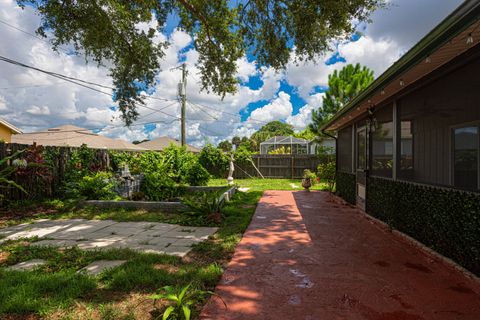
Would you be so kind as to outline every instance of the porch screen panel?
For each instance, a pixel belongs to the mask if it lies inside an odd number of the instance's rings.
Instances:
[[[394,147],[393,142],[393,112],[392,105],[388,105],[375,112],[375,120],[372,135],[372,167],[371,171],[372,175],[387,177],[392,177],[393,167],[393,151]]]
[[[352,126],[346,128],[339,131],[338,134],[338,148],[337,152],[338,160],[338,170],[345,172],[352,172]]]

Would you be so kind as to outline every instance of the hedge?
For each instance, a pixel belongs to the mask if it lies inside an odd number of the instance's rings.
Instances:
[[[477,275],[480,275],[480,194],[465,192],[457,190],[396,181],[375,177],[369,177],[367,181],[367,197],[366,211],[371,215],[387,223],[393,228],[407,234],[445,256],[454,260]]]
[[[341,197],[346,201],[352,204],[356,204],[356,178],[354,174],[337,171],[336,176],[336,191],[337,195]]]

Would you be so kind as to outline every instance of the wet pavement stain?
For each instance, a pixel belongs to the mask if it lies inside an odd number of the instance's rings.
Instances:
[[[374,262],[374,264],[382,267],[388,267],[391,265],[387,262],[383,261],[378,261]]]
[[[421,264],[414,263],[408,262],[407,261],[404,265],[408,268],[417,270],[421,272],[428,273],[432,273],[432,271],[428,268]]]
[[[458,285],[456,286],[450,286],[449,289],[460,293],[469,294],[475,294],[475,292],[471,289],[462,285]]]
[[[413,309],[413,306],[403,301],[399,294],[392,294],[394,295],[390,295],[390,299],[391,298],[397,301],[403,308],[408,309]]]

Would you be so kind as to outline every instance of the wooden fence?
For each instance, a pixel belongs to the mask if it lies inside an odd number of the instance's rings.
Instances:
[[[44,177],[34,174],[29,174],[28,171],[24,174],[16,174],[9,178],[22,186],[26,190],[27,194],[15,188],[10,188],[0,187],[0,192],[6,199],[15,200],[36,199],[46,197],[56,196],[62,193],[64,188],[65,173],[68,161],[72,153],[76,148],[69,147],[43,146],[38,147],[34,146],[34,148],[40,148],[42,157],[45,161],[45,165],[50,174]],[[0,143],[0,160],[22,150],[26,150],[18,157],[21,158],[28,154],[28,149],[32,150],[32,145],[28,145],[11,143]],[[110,160],[108,151],[103,149],[94,150],[96,161],[100,169],[104,169],[110,167]]]
[[[319,164],[334,160],[333,156],[301,155],[253,155],[253,162],[258,169],[265,178],[282,178],[297,179],[303,177],[303,172],[306,168],[316,173]],[[254,164],[248,163],[236,164],[234,174],[234,178],[239,178],[260,177],[260,175],[253,165]]]

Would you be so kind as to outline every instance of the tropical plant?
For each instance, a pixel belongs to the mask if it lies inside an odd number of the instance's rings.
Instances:
[[[320,129],[324,123],[325,123],[330,119],[342,108],[356,96],[370,85],[374,79],[373,71],[368,68],[357,63],[356,65],[349,64],[339,71],[336,70],[328,76],[328,89],[325,93],[322,106],[316,110],[312,110],[312,123],[308,126],[312,131],[318,134],[321,134]]]
[[[207,222],[220,223],[222,219],[222,210],[225,205],[225,201],[219,197],[219,193],[212,193],[202,192],[198,193],[184,197],[183,203],[189,207],[192,218],[196,218],[201,222]]]
[[[334,161],[330,161],[328,162],[322,163],[318,165],[317,170],[317,174],[320,179],[326,181],[327,183],[327,189],[329,192],[333,192],[335,188],[336,178],[336,166]]]
[[[20,185],[14,181],[10,179],[10,178],[15,171],[17,167],[25,167],[28,165],[25,161],[16,165],[16,166],[8,164],[14,159],[20,155],[24,151],[22,150],[17,152],[10,156],[0,159],[0,168],[2,168],[0,171],[0,188],[14,188],[19,190],[25,193],[27,193],[25,189]],[[0,192],[0,201],[5,196]]]
[[[206,295],[210,295],[215,294],[211,291],[195,290],[191,289],[191,283],[182,288],[181,287],[165,286],[156,294],[149,297],[155,302],[159,300],[166,300],[169,304],[164,310],[162,314],[161,313],[162,320],[178,320],[182,319],[186,320],[190,320],[192,312],[191,307],[197,300],[202,298]],[[155,319],[161,319],[159,317]]]
[[[17,0],[18,5],[37,11],[41,20],[37,33],[44,37],[50,36],[54,50],[65,44],[86,55],[86,60],[108,66],[115,90],[114,98],[118,103],[119,109],[126,124],[130,125],[139,115],[136,105],[144,103],[143,92],[155,87],[157,74],[160,69],[161,58],[165,55],[169,40],[159,42],[156,31],[163,32],[169,15],[177,16],[177,27],[191,35],[193,44],[199,55],[197,65],[200,72],[202,88],[224,97],[228,93],[233,93],[238,89],[237,62],[247,52],[253,53],[256,61],[262,66],[270,66],[277,70],[285,68],[294,55],[296,61],[315,60],[324,53],[330,51],[333,40],[349,38],[359,23],[367,21],[371,12],[384,4],[386,0],[371,0],[303,1],[281,0],[270,2],[260,1],[195,1],[191,0],[169,1],[127,1],[121,0],[93,1]],[[145,24],[148,29],[137,27]]]
[[[310,179],[311,185],[315,185],[317,182],[317,175],[315,173],[308,169],[305,169],[303,173],[303,179]]]

